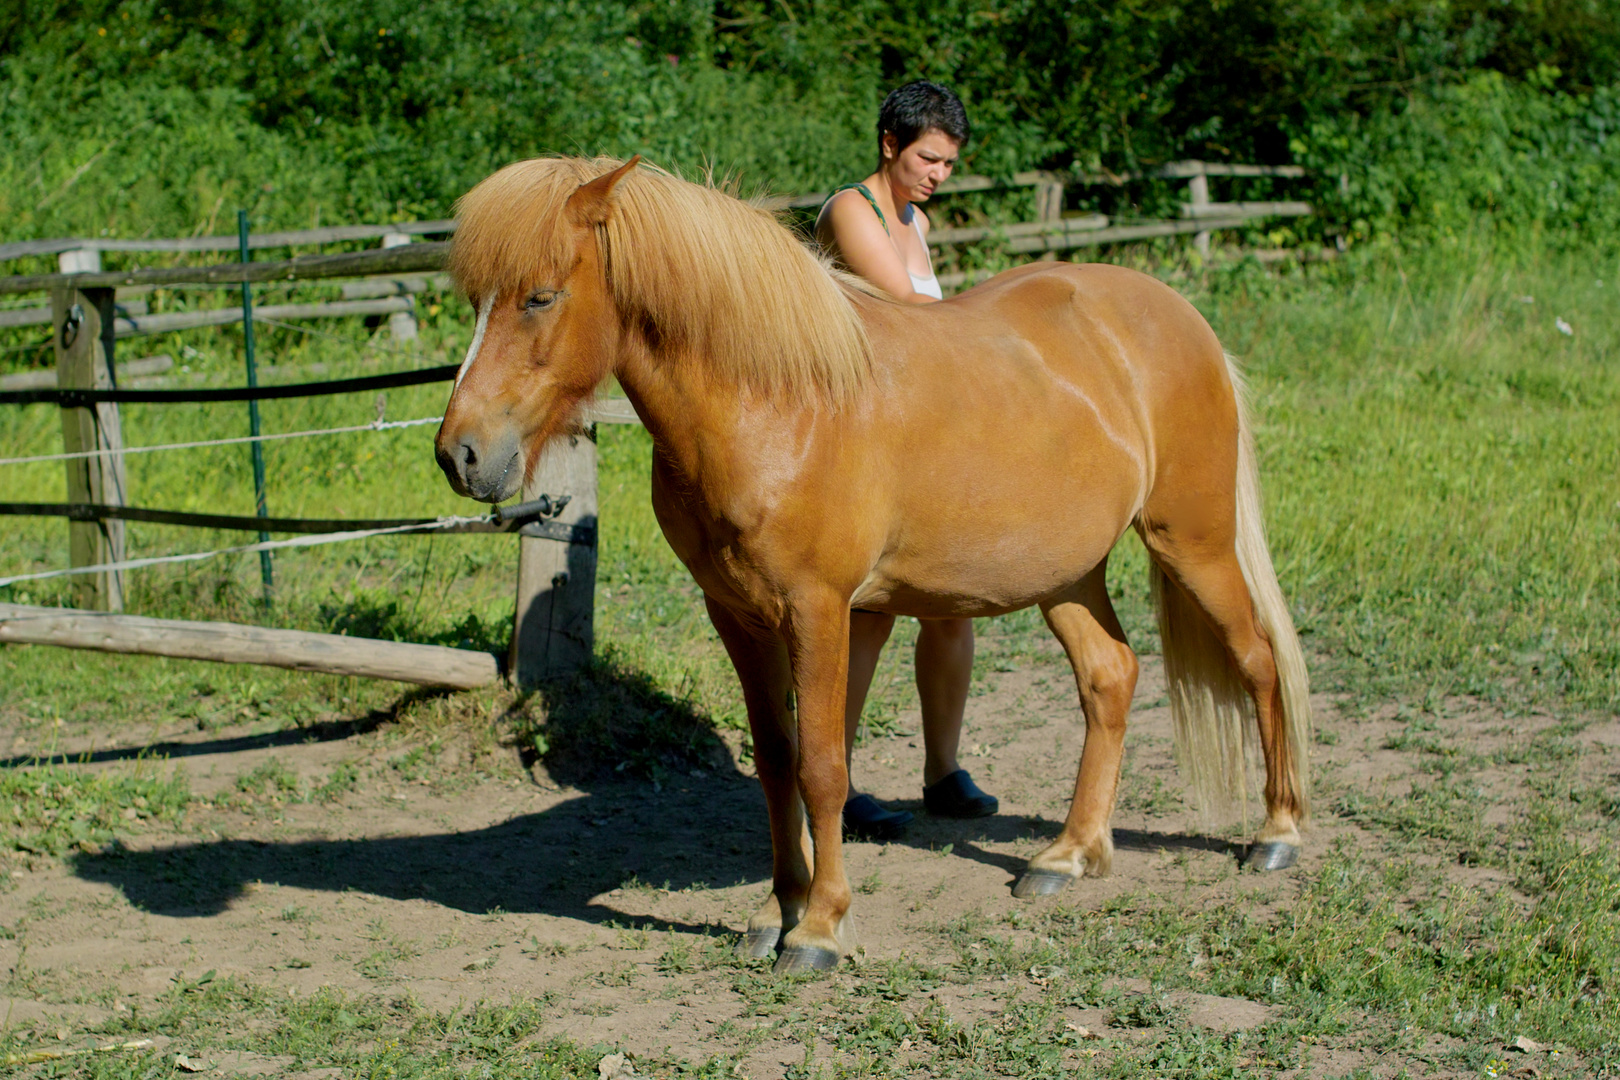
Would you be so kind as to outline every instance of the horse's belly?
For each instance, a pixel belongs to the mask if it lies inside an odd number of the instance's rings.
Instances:
[[[853,607],[928,618],[996,616],[1037,604],[1082,579],[1104,560],[1129,522],[1129,515],[1100,513],[1082,522],[1061,514],[1017,525],[993,519],[963,522],[954,534],[917,547],[904,547],[884,556],[855,594]]]
[[[1145,453],[1134,439],[1098,436],[1093,414],[1061,399],[1046,402],[1046,416],[1030,404],[1013,414],[1026,418],[1022,424],[937,442],[910,462],[894,492],[898,500],[890,542],[856,596],[855,606],[928,617],[989,616],[1033,605],[1076,583],[1100,563],[1139,511],[1146,487]]]

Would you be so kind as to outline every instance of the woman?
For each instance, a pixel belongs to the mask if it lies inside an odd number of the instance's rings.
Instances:
[[[914,81],[891,92],[881,107],[878,125],[880,158],[877,170],[862,182],[841,187],[824,203],[817,221],[817,238],[846,268],[906,303],[931,303],[943,298],[927,249],[928,218],[919,208],[949,176],[971,131],[961,102],[951,90],[930,81]],[[922,619],[914,657],[925,747],[924,804],[931,815],[970,818],[996,813],[998,801],[980,790],[956,761],[974,651],[972,624],[968,619]],[[852,753],[863,705],[883,646],[892,631],[895,616],[856,609],[852,614],[846,721],[846,761]],[[908,811],[889,811],[868,794],[859,793],[852,778],[844,813],[845,832],[866,839],[893,839],[914,819]]]

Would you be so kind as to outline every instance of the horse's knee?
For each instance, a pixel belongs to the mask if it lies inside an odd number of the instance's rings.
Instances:
[[[1123,726],[1126,712],[1133,696],[1139,673],[1139,663],[1133,650],[1121,643],[1087,659],[1086,689],[1102,708],[1101,712],[1106,714],[1106,722]]]

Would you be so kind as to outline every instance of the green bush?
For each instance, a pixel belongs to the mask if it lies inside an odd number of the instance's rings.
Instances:
[[[1055,5],[1047,0],[825,0],[779,5],[756,0],[573,0],[536,5],[515,0],[270,0],[250,5],[214,0],[16,0],[0,23],[0,214],[5,239],[67,234],[168,235],[222,230],[236,207],[249,207],[258,228],[443,216],[468,185],[507,161],[543,152],[636,152],[688,170],[711,164],[782,191],[819,189],[870,167],[874,110],[888,86],[918,75],[949,81],[965,96],[978,130],[965,165],[991,174],[1029,167],[1129,170],[1176,158],[1306,163],[1318,167],[1319,232],[1369,235],[1401,228],[1446,232],[1484,214],[1505,228],[1566,229],[1609,243],[1620,28],[1613,0],[1265,0],[1240,5],[1188,0]],[[1144,185],[1120,208],[1108,188],[1079,196],[1109,208],[1159,213],[1180,194],[1171,185]],[[1263,197],[1286,190],[1263,180],[1228,185],[1223,197]]]
[[[1573,242],[1612,247],[1620,225],[1620,139],[1620,86],[1605,86],[1587,94],[1570,94],[1552,88],[1553,71],[1536,80],[1515,84],[1496,72],[1479,72],[1459,84],[1438,86],[1425,96],[1369,116],[1345,113],[1313,121],[1307,135],[1294,140],[1295,156],[1327,177],[1344,176],[1343,189],[1322,185],[1327,214],[1347,224],[1350,234],[1364,236],[1410,230],[1421,235],[1457,236],[1478,231],[1482,223],[1514,233],[1542,233]]]

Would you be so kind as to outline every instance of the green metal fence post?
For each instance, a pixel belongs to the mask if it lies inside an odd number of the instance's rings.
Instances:
[[[251,285],[246,279],[241,283],[247,384],[251,388],[257,388],[257,380]],[[262,442],[255,441],[250,444],[255,488],[257,516],[263,518],[268,516]],[[260,551],[261,576],[266,607],[272,602],[273,570],[271,552]],[[248,214],[246,210],[238,210],[238,225],[240,260],[244,264],[250,261]],[[262,432],[258,400],[249,400],[250,434],[256,441]],[[261,542],[270,540],[270,533],[261,531],[258,535]]]

